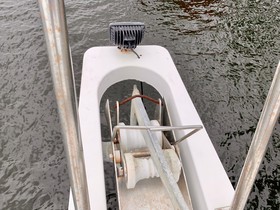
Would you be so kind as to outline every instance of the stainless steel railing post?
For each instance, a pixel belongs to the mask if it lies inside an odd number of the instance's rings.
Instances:
[[[280,63],[279,63],[274,76],[264,107],[259,121],[247,156],[236,188],[235,194],[231,208],[231,210],[243,210],[246,204],[248,197],[250,193],[257,174],[261,163],[266,151],[268,143],[273,131],[275,124],[278,119],[280,110]]]
[[[68,164],[68,168],[75,209],[78,210],[90,210],[86,178],[83,157],[82,147],[80,137],[76,95],[69,47],[64,2],[63,0],[38,0],[41,13],[47,48],[51,69],[52,76],[59,114],[63,137],[65,151],[67,156]]]

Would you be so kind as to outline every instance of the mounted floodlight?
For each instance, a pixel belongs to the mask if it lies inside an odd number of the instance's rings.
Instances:
[[[113,44],[118,46],[118,48],[123,49],[135,49],[141,42],[144,36],[144,33],[145,27],[144,23],[136,22],[121,22],[117,23],[112,23],[109,25],[110,31],[110,40]]]

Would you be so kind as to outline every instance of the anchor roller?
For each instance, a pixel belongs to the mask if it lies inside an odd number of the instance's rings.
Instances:
[[[125,153],[124,155],[124,159],[126,167],[126,185],[128,189],[134,188],[137,182],[141,180],[155,177],[159,177],[158,171],[157,170],[151,158],[152,157],[135,157],[134,158],[133,153]],[[181,163],[178,157],[173,149],[167,149],[163,151],[163,152],[166,159],[176,182],[180,179],[179,178],[181,171]]]

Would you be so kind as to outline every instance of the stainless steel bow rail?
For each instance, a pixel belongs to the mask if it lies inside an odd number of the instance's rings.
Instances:
[[[79,129],[79,124],[77,110],[77,105],[74,81],[68,38],[64,4],[64,0],[38,0],[39,3],[45,36],[54,87],[59,113],[62,130],[63,140],[68,162],[68,167],[72,192],[74,200],[74,205],[77,210],[90,210],[87,188],[87,185],[84,165],[82,148]]]
[[[231,208],[231,210],[240,210],[244,209],[250,193],[257,174],[263,158],[265,154],[269,140],[272,134],[275,124],[278,119],[280,111],[280,61],[275,73],[270,89],[264,105],[262,113],[255,132],[253,138],[252,142],[250,147],[236,188],[235,194]]]

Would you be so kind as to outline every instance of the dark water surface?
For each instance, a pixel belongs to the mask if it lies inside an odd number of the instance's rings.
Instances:
[[[66,4],[67,16],[77,87],[79,92],[83,53],[91,46],[109,45],[108,36],[108,23],[118,21],[142,21],[146,23],[146,33],[144,44],[162,45],[169,50],[181,76],[209,134],[234,187],[237,182],[270,85],[280,56],[280,0],[245,0],[241,1],[217,0],[177,0],[157,1],[153,0],[131,1],[87,1],[67,0]],[[20,1],[8,0],[0,0],[0,148],[0,209],[6,210],[21,209],[67,209],[69,183],[65,157],[45,44],[37,1],[33,0]],[[280,209],[280,127],[278,122],[257,178],[246,209]]]

